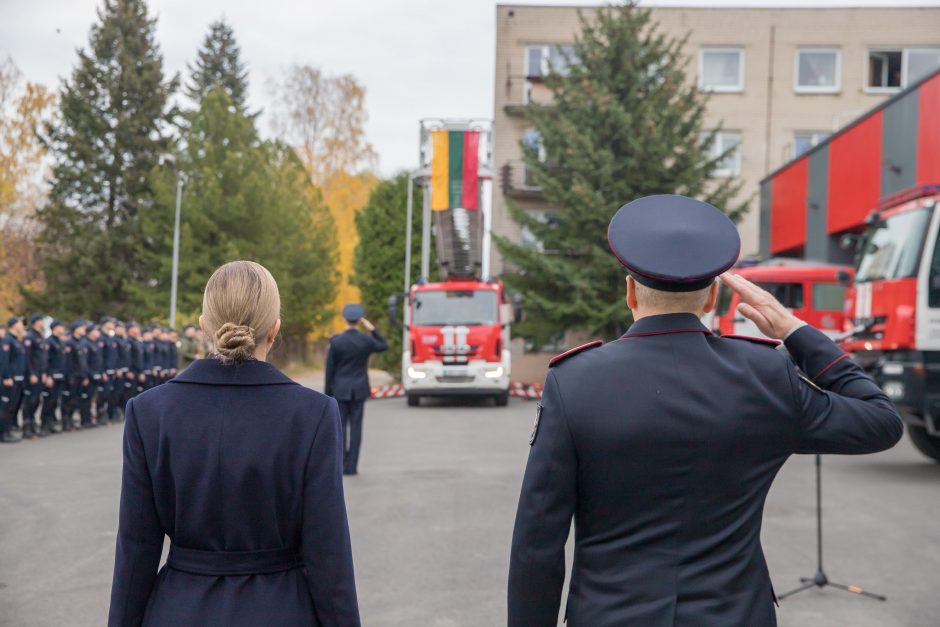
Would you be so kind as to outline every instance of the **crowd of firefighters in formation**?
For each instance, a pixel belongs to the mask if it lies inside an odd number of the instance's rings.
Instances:
[[[164,383],[192,361],[206,355],[208,348],[200,331],[191,325],[185,327],[181,339],[175,330],[153,324],[142,326],[134,322],[122,322],[110,317],[102,318],[98,324],[86,321],[75,321],[68,325],[58,320],[51,321],[46,332],[46,318],[38,313],[29,318],[28,329],[23,318],[14,317],[8,320],[5,328],[0,328],[0,379],[2,386],[0,397],[0,441],[10,443],[39,436],[108,424],[123,419],[123,408],[129,399],[145,390]]]

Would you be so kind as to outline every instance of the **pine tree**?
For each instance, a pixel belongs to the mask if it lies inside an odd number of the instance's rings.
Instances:
[[[236,41],[233,28],[222,19],[212,23],[197,56],[195,67],[189,66],[191,78],[185,93],[198,104],[214,87],[221,87],[238,109],[245,110],[248,86],[248,72],[240,57],[240,48]]]
[[[540,250],[495,237],[495,242],[514,270],[506,276],[507,283],[523,295],[528,318],[540,321],[520,328],[525,333],[543,339],[565,329],[579,329],[610,338],[624,331],[629,319],[623,301],[625,272],[607,248],[606,229],[614,213],[626,202],[650,194],[677,193],[700,198],[722,208],[736,221],[746,208],[732,202],[741,185],[734,179],[712,177],[722,158],[711,158],[708,149],[715,130],[706,130],[704,117],[707,98],[687,78],[682,39],[672,39],[659,31],[648,10],[628,4],[602,8],[581,16],[581,31],[575,42],[567,72],[550,72],[545,82],[553,96],[552,105],[531,105],[526,112],[529,122],[540,135],[541,149],[523,144],[525,164],[555,215],[545,222],[510,204],[511,215],[541,242]]]
[[[367,205],[356,215],[356,224],[359,236],[359,242],[354,253],[353,268],[355,272],[353,279],[361,294],[361,303],[366,311],[366,316],[377,323],[386,316],[389,296],[401,293],[403,287],[408,175],[404,172],[393,178],[382,181],[372,190]],[[389,327],[385,334],[389,344],[389,350],[374,357],[376,366],[397,374],[400,370],[402,341],[401,312],[398,323]],[[415,199],[416,207],[413,213],[413,228],[411,267],[412,281],[420,275],[421,190],[415,188]],[[434,266],[434,246],[430,265]]]
[[[89,49],[79,51],[79,63],[60,91],[60,118],[47,129],[47,141],[54,159],[53,180],[49,201],[38,213],[41,230],[37,244],[46,284],[44,293],[27,292],[29,304],[63,316],[129,315],[133,310],[127,295],[128,287],[142,280],[140,218],[153,206],[149,174],[169,145],[165,132],[170,116],[167,101],[176,87],[176,80],[164,81],[161,55],[154,38],[156,21],[149,17],[144,0],[105,0],[90,34]]]
[[[280,143],[261,142],[251,117],[235,107],[223,88],[216,87],[202,99],[199,109],[190,114],[180,153],[175,157],[175,168],[165,167],[154,172],[155,205],[142,224],[147,243],[145,255],[149,275],[131,293],[143,316],[165,319],[169,307],[173,231],[178,170],[183,173],[184,183],[181,210],[179,284],[177,310],[181,321],[195,321],[201,308],[202,293],[208,276],[221,264],[236,259],[252,259],[266,266],[278,280],[282,301],[282,329],[285,336],[302,337],[328,320],[332,313],[330,306],[336,289],[335,226],[322,199],[293,150]]]

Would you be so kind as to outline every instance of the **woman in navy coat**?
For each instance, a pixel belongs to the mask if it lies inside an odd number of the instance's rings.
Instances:
[[[200,323],[214,343],[215,356],[196,361],[168,384],[143,393],[127,404],[124,440],[124,466],[109,625],[198,626],[356,626],[360,625],[342,480],[342,440],[336,401],[299,385],[264,360],[280,327],[278,287],[267,269],[253,262],[237,261],[220,267],[207,282]],[[158,571],[165,535],[171,539],[167,563]]]

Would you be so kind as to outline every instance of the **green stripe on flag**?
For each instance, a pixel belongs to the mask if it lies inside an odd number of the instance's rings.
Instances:
[[[448,205],[450,209],[460,207],[462,203],[463,177],[464,143],[464,133],[461,131],[449,131],[449,144],[448,148],[449,158]]]

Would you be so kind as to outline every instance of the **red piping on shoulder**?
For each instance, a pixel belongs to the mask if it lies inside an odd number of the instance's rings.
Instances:
[[[817,375],[812,378],[813,383],[814,382],[827,371],[840,361],[849,357],[850,356],[847,352],[833,361],[819,372]]]
[[[782,342],[778,340],[735,334],[726,334],[721,336],[722,338],[739,339],[760,343],[776,347],[780,345]]]
[[[595,340],[568,350],[550,359],[549,366],[551,366],[572,355],[587,349],[595,347],[603,344],[603,340]]]

